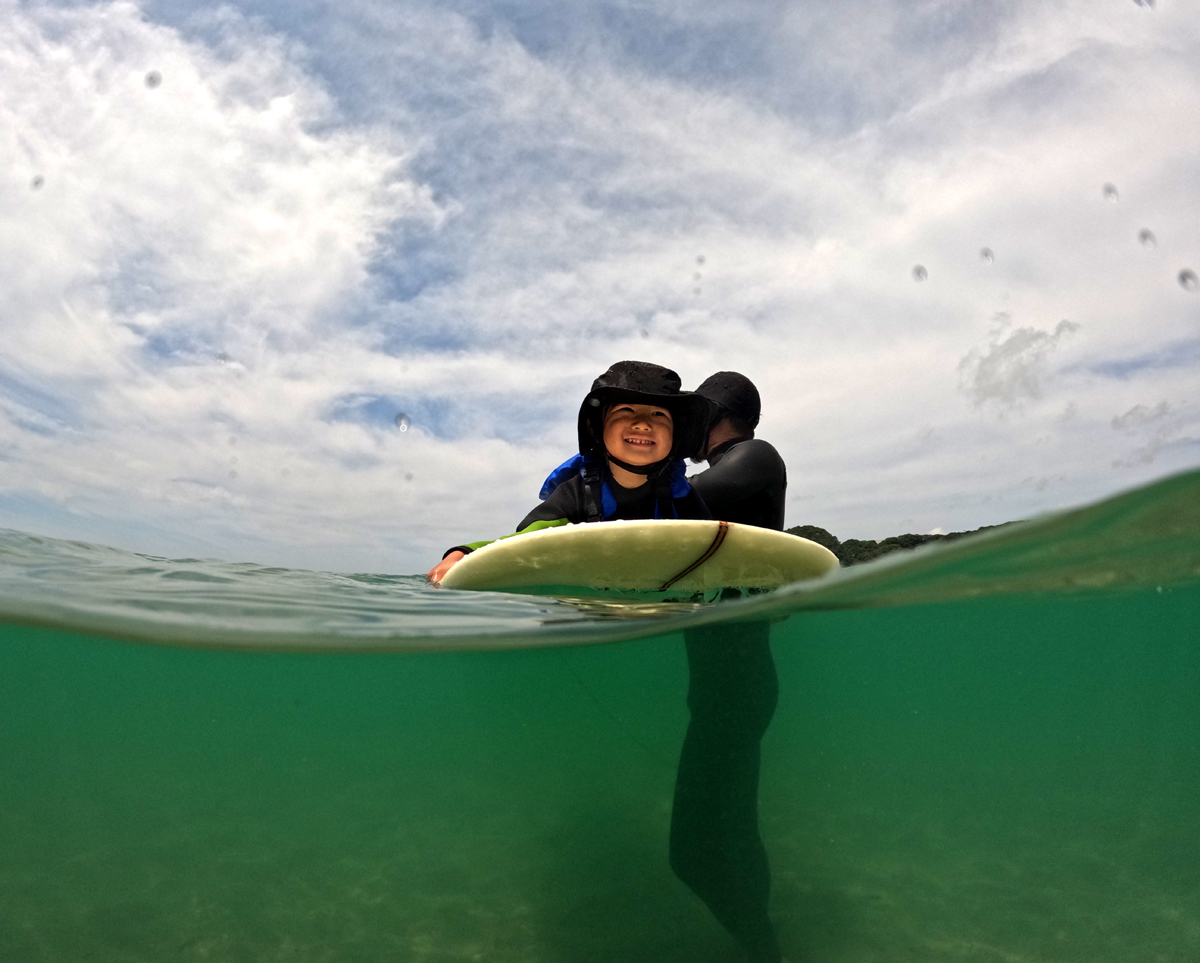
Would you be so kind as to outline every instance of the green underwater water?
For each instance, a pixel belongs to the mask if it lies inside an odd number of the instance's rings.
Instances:
[[[781,699],[763,745],[760,821],[774,876],[772,907],[787,958],[795,961],[1190,961],[1200,954],[1200,472],[1067,514],[848,571],[818,584],[715,605],[651,606],[627,619],[618,605],[431,590],[414,578],[333,576],[210,562],[154,559],[15,533],[0,535],[0,961],[484,961],[714,963],[739,959],[732,941],[667,866],[667,834],[677,758],[687,721],[683,627],[770,618]]]

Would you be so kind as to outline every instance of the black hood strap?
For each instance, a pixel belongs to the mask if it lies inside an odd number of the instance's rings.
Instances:
[[[585,516],[585,521],[589,523],[603,521],[602,496],[601,492],[603,481],[600,470],[590,459],[586,461],[581,474]]]
[[[675,517],[675,513],[672,492],[672,482],[670,474],[664,471],[655,477],[652,482],[655,486],[655,492],[654,496],[658,506],[657,517],[665,519]]]

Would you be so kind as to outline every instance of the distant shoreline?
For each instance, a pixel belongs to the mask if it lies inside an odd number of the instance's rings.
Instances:
[[[808,539],[824,546],[835,554],[843,566],[860,564],[897,550],[910,549],[932,542],[955,539],[1011,524],[1007,522],[999,525],[985,526],[974,530],[941,534],[907,534],[889,537],[880,541],[852,539],[842,541],[826,530],[817,526],[807,525],[796,526],[786,529],[788,533]]]

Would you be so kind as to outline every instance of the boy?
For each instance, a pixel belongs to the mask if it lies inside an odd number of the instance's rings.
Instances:
[[[578,420],[579,453],[558,467],[547,479],[539,493],[543,503],[530,511],[517,528],[517,534],[570,523],[652,518],[709,519],[711,514],[686,479],[685,457],[695,454],[705,441],[709,410],[707,401],[693,393],[681,391],[681,380],[674,371],[648,362],[621,361],[596,379],[580,410]],[[487,541],[452,547],[428,574],[429,581],[439,583],[451,566]]]

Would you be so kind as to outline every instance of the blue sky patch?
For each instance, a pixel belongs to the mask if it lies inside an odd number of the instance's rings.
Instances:
[[[1126,380],[1138,375],[1161,370],[1175,369],[1200,365],[1200,337],[1174,343],[1131,358],[1115,360],[1094,365],[1089,370],[1105,377]]]

